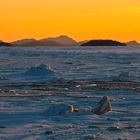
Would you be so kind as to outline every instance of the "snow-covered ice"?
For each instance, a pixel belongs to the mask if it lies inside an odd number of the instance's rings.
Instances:
[[[68,139],[73,140],[102,139],[109,140],[126,139],[140,139],[140,59],[140,47],[109,47],[105,46],[103,47],[0,47],[0,140],[44,140],[59,139],[64,140]],[[99,102],[103,96],[109,96],[113,111],[100,115],[92,114],[91,109],[97,107]],[[73,112],[65,111],[71,106],[81,111]]]

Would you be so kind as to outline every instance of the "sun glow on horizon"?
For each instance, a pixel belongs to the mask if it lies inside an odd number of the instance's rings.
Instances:
[[[6,0],[1,2],[0,9],[1,16],[0,21],[0,29],[1,33],[0,36],[0,40],[11,41],[23,38],[34,38],[38,39],[53,36],[51,37],[62,35],[67,35],[77,40],[100,39],[112,39],[122,41],[136,40],[140,42],[140,27],[139,29],[140,21],[139,17],[140,13],[140,0],[116,0],[118,1],[112,0],[103,1],[95,0],[68,0],[70,1],[62,0],[26,0],[22,1],[16,0]]]

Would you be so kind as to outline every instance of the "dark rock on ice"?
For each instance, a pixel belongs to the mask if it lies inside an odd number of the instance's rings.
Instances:
[[[45,132],[46,135],[50,135],[54,133],[54,132],[50,130]]]
[[[112,107],[110,103],[109,98],[108,96],[104,96],[102,100],[100,102],[98,107],[93,109],[92,112],[98,115],[99,115],[103,114],[107,112],[111,112],[112,111]]]
[[[52,115],[50,116],[62,115],[68,113],[78,112],[81,113],[79,112],[86,114],[87,110],[80,110],[76,108],[73,107],[73,105],[65,104],[54,104],[50,106],[45,113],[49,116]],[[109,101],[109,97],[108,96],[104,96],[102,100],[101,100],[99,105],[98,107],[93,109],[92,112],[95,114],[100,115],[105,113],[108,112],[112,111],[112,109],[111,105]]]

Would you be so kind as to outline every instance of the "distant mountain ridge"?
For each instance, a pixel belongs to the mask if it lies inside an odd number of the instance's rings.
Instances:
[[[137,41],[133,40],[132,41],[126,42],[127,46],[139,46],[140,45]]]
[[[37,41],[30,43],[26,44],[26,46],[60,46],[62,45],[54,41],[45,40],[47,41],[38,40]]]
[[[20,39],[22,40],[18,40],[10,43],[14,44],[12,45],[18,45],[16,46],[20,45],[18,46],[30,43],[37,41],[36,39]]]
[[[65,35],[61,35],[61,36],[50,38],[46,38],[39,41],[52,41],[57,42],[57,43],[62,45],[65,46],[77,45],[77,42],[73,39]]]
[[[127,46],[125,45],[127,44],[123,43],[117,41],[111,40],[91,40],[81,45],[82,46]]]
[[[84,41],[79,41],[78,44],[80,46],[83,44],[88,42],[90,40],[82,40]]]
[[[60,46],[62,45],[54,41],[44,40],[45,41],[41,40],[29,39],[31,40],[22,39],[24,40],[20,40],[17,42],[12,43],[14,47],[15,46]]]
[[[78,42],[72,38],[68,36],[64,35],[60,35],[62,36],[54,37],[50,37],[38,40],[33,38],[22,39],[11,42],[11,43],[0,41],[0,46],[20,46],[18,47],[23,46],[33,46],[31,47],[36,46],[127,46],[125,45],[130,46],[140,46],[140,44],[136,41],[135,40],[123,43],[118,41],[110,40],[104,40],[100,39],[96,40],[83,40]]]
[[[11,43],[15,46],[74,46],[72,45],[76,46],[75,45],[77,46],[78,44],[75,40],[67,36],[63,35],[60,36],[51,38],[47,38],[39,40],[33,39],[26,39],[18,40]]]
[[[0,40],[0,46],[12,46],[12,44],[7,42],[4,42]]]

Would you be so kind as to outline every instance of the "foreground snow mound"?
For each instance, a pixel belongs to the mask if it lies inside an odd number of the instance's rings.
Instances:
[[[12,73],[8,75],[5,76],[6,79],[10,79],[12,81],[13,79],[13,81],[17,80],[22,81],[24,80],[29,81],[35,81],[50,80],[56,80],[57,78],[56,72],[55,72],[48,66],[44,64],[43,64],[29,68],[25,71],[24,72],[20,72],[20,71],[16,73]],[[1,77],[0,79],[1,81]]]
[[[113,81],[127,81],[131,80],[131,77],[129,72],[127,72],[121,71],[123,72],[119,72],[121,73],[117,75],[119,76],[112,77]]]
[[[66,113],[73,112],[74,111],[74,107],[72,105],[66,104],[56,104],[52,105],[48,108],[46,112],[45,112],[47,116],[51,116],[49,115],[53,116],[62,115]]]
[[[96,108],[92,108],[92,110],[80,109],[75,108],[73,105],[65,104],[54,104],[49,107],[46,112],[45,112],[47,116],[51,116],[49,115],[53,116],[62,115],[69,113],[72,113],[81,115],[83,114],[87,115],[88,113],[88,115],[92,113],[97,115],[101,115],[108,112],[112,112],[112,107],[108,96],[104,96],[98,104],[98,105]]]
[[[54,76],[55,74],[55,72],[49,67],[43,64],[40,65],[35,67],[32,67],[24,73],[29,76],[38,76],[36,77],[40,76],[38,77],[50,76]]]

